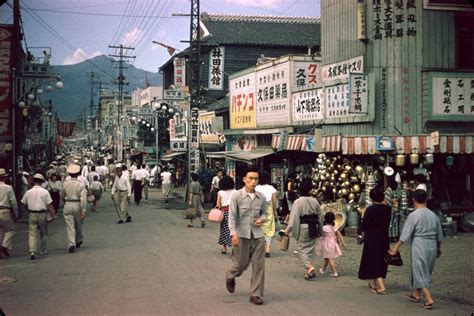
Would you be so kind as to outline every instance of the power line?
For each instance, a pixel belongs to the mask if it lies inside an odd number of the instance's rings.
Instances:
[[[76,15],[100,16],[111,17],[122,17],[122,16],[126,18],[142,18],[159,19],[163,18],[168,19],[172,19],[176,17],[169,16],[143,15],[126,15],[107,13],[99,13],[83,12],[69,11],[61,10],[43,9],[33,8],[32,11],[37,11],[55,13],[69,14]]]

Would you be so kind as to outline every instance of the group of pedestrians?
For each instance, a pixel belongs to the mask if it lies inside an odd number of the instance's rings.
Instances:
[[[414,291],[408,294],[408,299],[414,302],[421,302],[424,294],[423,308],[432,310],[434,303],[429,287],[436,258],[441,255],[441,242],[443,238],[440,221],[436,215],[426,207],[427,192],[422,189],[415,190],[413,199],[416,210],[408,216],[399,241],[390,248],[389,239],[389,228],[392,214],[385,201],[384,191],[381,187],[377,187],[369,192],[373,204],[366,209],[361,222],[361,232],[365,235],[358,277],[363,280],[369,280],[368,286],[373,293],[383,295],[387,293],[384,281],[386,277],[388,264],[384,258],[388,255],[396,255],[404,242],[411,242],[411,286]],[[248,168],[243,178],[244,188],[234,191],[233,184],[225,175],[221,180],[221,189],[217,194],[217,205],[225,214],[220,226],[218,244],[222,245],[222,253],[226,253],[228,248],[232,247],[232,264],[226,271],[226,288],[231,293],[235,293],[236,280],[252,263],[252,273],[250,289],[250,302],[257,305],[263,304],[265,276],[265,258],[268,254],[266,231],[271,229],[265,228],[274,212],[272,199],[269,193],[265,194],[257,190],[259,179],[265,180],[266,174],[259,173],[257,168]],[[284,235],[292,235],[297,242],[297,252],[305,269],[304,278],[310,280],[316,277],[316,269],[313,263],[314,253],[324,258],[320,273],[324,274],[326,269],[330,266],[332,278],[338,276],[335,259],[342,255],[341,247],[345,248],[345,241],[335,226],[335,215],[331,212],[323,213],[317,199],[312,196],[312,185],[311,178],[300,182],[300,197],[295,200],[292,206],[287,226],[283,231]]]

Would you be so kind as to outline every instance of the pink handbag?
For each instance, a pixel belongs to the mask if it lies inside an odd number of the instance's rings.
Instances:
[[[224,212],[217,208],[212,208],[208,216],[208,219],[209,221],[220,222],[222,221],[224,217]]]

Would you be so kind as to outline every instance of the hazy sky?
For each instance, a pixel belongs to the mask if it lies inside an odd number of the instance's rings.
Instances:
[[[137,56],[134,62],[136,67],[155,72],[170,57],[165,48],[151,43],[152,39],[179,49],[185,48],[189,44],[179,42],[183,40],[189,40],[189,17],[173,17],[171,13],[190,13],[190,0],[43,0],[21,0],[23,22],[27,47],[51,47],[53,65],[73,64],[96,55],[114,53],[108,46],[122,44],[136,48],[129,54]],[[201,0],[201,12],[264,15],[321,16],[319,0]],[[0,9],[1,23],[12,23],[12,14],[10,6],[4,5]],[[8,0],[10,4],[14,1]]]

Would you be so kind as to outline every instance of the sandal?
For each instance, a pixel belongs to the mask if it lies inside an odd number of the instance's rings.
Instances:
[[[192,228],[193,228],[193,225],[192,224],[188,224],[187,227]]]
[[[368,285],[369,288],[373,290],[376,290],[377,288],[377,286],[369,282]]]
[[[424,309],[431,310],[433,309],[433,303],[429,304],[424,303],[422,306]]]
[[[386,291],[385,290],[381,290],[376,289],[372,290],[372,293],[380,295],[386,295]]]
[[[412,302],[419,303],[421,299],[420,298],[416,298],[413,294],[414,293],[408,293],[407,295],[408,297]]]

